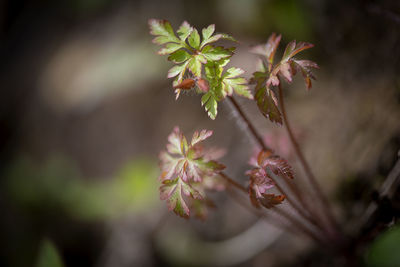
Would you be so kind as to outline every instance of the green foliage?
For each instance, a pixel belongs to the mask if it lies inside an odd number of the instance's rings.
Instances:
[[[177,36],[174,32],[170,23],[164,20],[149,19],[150,33],[155,36],[152,42],[164,46],[157,52],[161,55],[169,55],[168,60],[176,64],[168,72],[168,78],[174,78],[173,87],[175,88],[176,98],[178,98],[182,90],[189,90],[182,83],[188,71],[194,76],[194,80],[198,89],[196,92],[205,94],[201,97],[201,102],[210,118],[215,119],[217,115],[218,102],[223,100],[226,96],[230,96],[234,93],[247,98],[252,99],[252,95],[245,79],[238,76],[244,73],[238,68],[231,68],[222,76],[224,66],[230,61],[235,49],[234,47],[228,48],[213,45],[213,43],[223,39],[231,41],[236,40],[228,34],[220,33],[215,34],[215,25],[210,25],[206,28],[202,29],[201,34],[186,21],[177,29]],[[204,90],[198,81],[205,80],[208,84],[207,90]]]
[[[54,156],[41,167],[28,159],[17,160],[7,172],[7,188],[11,199],[22,209],[27,210],[59,212],[80,220],[89,221],[103,219],[111,219],[131,213],[143,213],[158,203],[157,190],[157,182],[154,178],[157,174],[157,166],[152,161],[144,159],[137,159],[129,162],[110,179],[95,182],[84,179],[69,161]]]
[[[400,250],[399,246],[400,242],[400,225],[398,224],[385,232],[376,239],[368,250],[366,256],[365,260],[367,266],[372,267],[392,267],[399,266],[400,260]]]
[[[46,239],[41,242],[41,243],[37,261],[35,266],[38,267],[63,267],[64,265],[58,252],[56,248],[52,242]]]

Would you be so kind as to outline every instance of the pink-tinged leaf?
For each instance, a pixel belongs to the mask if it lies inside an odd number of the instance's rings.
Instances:
[[[171,24],[167,21],[166,20],[150,19],[148,22],[150,29],[150,34],[151,34],[157,37],[152,41],[160,45],[164,44],[169,43],[180,43],[180,41],[176,36],[172,28]]]
[[[292,70],[290,64],[286,62],[286,63],[281,64],[280,67],[279,73],[285,78],[287,82],[291,83],[292,81]]]
[[[287,46],[284,52],[284,54],[282,58],[282,61],[287,61],[297,54],[302,51],[313,47],[314,45],[310,43],[302,42],[297,43],[297,45],[296,46],[296,41],[291,41]]]
[[[271,74],[266,83],[266,86],[269,87],[272,85],[273,86],[277,86],[281,83],[280,82],[277,76],[272,74]]]
[[[307,60],[293,60],[292,63],[293,67],[291,68],[296,69],[301,72],[303,77],[305,81],[306,86],[308,90],[311,89],[312,86],[311,79],[315,79],[314,75],[312,73],[311,69],[313,68],[318,69],[319,67],[315,62]]]
[[[193,31],[193,27],[186,21],[184,21],[181,25],[177,31],[178,35],[182,42],[185,42],[187,38],[191,33]]]
[[[161,181],[170,179],[174,176],[177,165],[179,161],[179,158],[172,157],[171,155],[164,151],[162,151],[159,156],[159,157],[161,161],[160,165],[161,169],[161,173],[160,178]]]
[[[261,151],[258,156],[257,162],[260,167],[262,168],[271,170],[274,174],[282,177],[292,179],[294,178],[294,174],[292,169],[285,159],[283,159],[276,155],[272,155],[272,151]]]
[[[182,133],[180,131],[179,127],[175,126],[177,127],[174,127],[173,131],[168,137],[169,144],[167,144],[167,149],[169,153],[174,154],[182,154],[183,152],[181,144],[183,138],[184,138]]]
[[[164,181],[160,188],[160,196],[161,200],[166,200],[168,209],[173,211],[179,216],[187,219],[190,215],[190,211],[187,204],[183,198],[182,187],[183,182],[178,178],[172,180],[168,180]]]
[[[278,36],[274,33],[272,33],[268,40],[266,44],[262,45],[255,46],[255,47],[251,49],[251,53],[252,52],[259,55],[265,56],[267,60],[268,64],[268,71],[271,71],[274,60],[274,57],[278,47],[281,39],[281,35],[278,35]]]
[[[204,79],[201,78],[197,80],[196,84],[200,91],[204,93],[207,93],[209,90],[209,86],[208,82]]]
[[[202,141],[203,141],[209,137],[213,134],[213,131],[203,130],[199,131],[201,132],[196,131],[194,132],[191,143],[192,146]]]
[[[266,193],[267,190],[271,188],[275,185],[272,179],[269,177],[267,172],[262,168],[255,168],[251,170],[246,172],[246,175],[250,176],[250,186],[254,191],[257,198],[263,197],[262,196],[262,194]]]

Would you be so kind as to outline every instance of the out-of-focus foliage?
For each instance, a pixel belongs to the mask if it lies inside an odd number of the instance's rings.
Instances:
[[[210,200],[205,196],[205,190],[219,190],[224,189],[223,183],[218,173],[226,167],[215,161],[221,154],[214,151],[204,149],[201,143],[212,135],[212,131],[203,130],[199,132],[195,131],[190,144],[177,126],[173,131],[168,138],[167,151],[160,152],[161,168],[161,174],[160,178],[162,182],[160,189],[160,195],[162,200],[166,200],[169,210],[173,210],[178,215],[185,218],[189,218],[190,214],[190,207],[194,209],[197,217],[204,218],[206,213],[206,207],[212,205]]]
[[[143,212],[158,203],[156,184],[157,171],[155,166],[150,161],[142,159],[132,161],[120,170],[113,179],[95,183],[82,179],[79,174],[67,161],[60,159],[53,159],[49,161],[41,168],[30,160],[22,159],[15,162],[7,174],[9,193],[11,198],[22,207],[31,210],[56,210],[60,209],[71,216],[85,220],[114,218],[132,212]]]
[[[284,201],[285,197],[284,195],[280,195],[268,194],[267,190],[274,187],[275,183],[272,177],[268,172],[271,172],[277,176],[283,179],[293,179],[294,177],[293,171],[287,161],[283,159],[276,155],[273,155],[272,151],[267,151],[261,150],[256,158],[251,158],[250,163],[254,168],[245,173],[250,176],[250,182],[249,191],[250,199],[253,205],[258,208],[262,206],[261,205],[267,208],[271,208],[276,205],[280,204]]]
[[[44,239],[41,243],[39,250],[39,252],[37,262],[35,267],[64,267],[64,265],[57,249],[54,245],[50,240]]]
[[[397,225],[383,233],[373,242],[371,246],[367,252],[365,261],[367,266],[374,267],[395,267],[400,265],[400,225]]]

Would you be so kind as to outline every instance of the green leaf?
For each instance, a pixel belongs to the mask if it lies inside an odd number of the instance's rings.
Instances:
[[[189,59],[191,56],[187,51],[183,50],[179,50],[171,54],[168,58],[168,60],[173,62],[176,63],[181,63]]]
[[[158,52],[159,55],[165,55],[170,54],[176,51],[177,50],[182,48],[182,46],[181,44],[173,43],[169,43],[164,46],[166,47],[161,48]]]
[[[197,77],[201,77],[202,67],[202,66],[201,62],[197,56],[193,56],[188,62],[188,67],[191,72]]]
[[[177,32],[179,37],[183,43],[184,42],[185,42],[188,36],[192,33],[193,29],[190,24],[186,21],[184,21],[180,27]]]
[[[244,73],[243,69],[233,67],[229,69],[228,69],[226,73],[223,75],[222,86],[223,95],[225,96],[228,95],[232,95],[233,91],[237,94],[241,96],[243,96],[250,99],[254,99],[252,95],[245,79],[241,77],[236,77]]]
[[[153,41],[154,42],[161,45],[163,44],[172,42],[173,43],[180,43],[180,41],[175,35],[172,28],[171,24],[167,21],[165,20],[151,19],[149,20],[150,32],[151,34],[157,36]]]
[[[232,53],[231,49],[227,49],[223,47],[219,46],[218,47],[214,47],[210,45],[203,47],[202,54],[207,60],[212,61],[218,61],[224,58],[225,58],[229,57],[233,55],[233,51]]]
[[[217,114],[217,109],[218,103],[216,98],[212,92],[207,92],[209,93],[204,94],[201,99],[202,105],[204,105],[205,109],[206,110],[209,117],[213,120],[216,118]]]
[[[58,252],[56,248],[52,242],[46,239],[41,242],[41,243],[38,257],[36,265],[36,267],[63,267],[64,265]]]
[[[188,41],[190,46],[196,49],[199,49],[200,47],[200,35],[198,33],[197,29],[193,29],[193,30],[189,36]]]
[[[211,37],[215,30],[215,26],[216,25],[212,24],[207,27],[208,28],[203,28],[202,33],[203,39],[204,40],[202,41],[207,40]]]

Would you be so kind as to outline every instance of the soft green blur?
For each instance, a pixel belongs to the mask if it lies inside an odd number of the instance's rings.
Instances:
[[[397,225],[388,230],[379,236],[372,244],[367,253],[366,258],[366,265],[372,267],[395,267],[400,266],[400,226],[398,223]]]
[[[56,210],[60,209],[75,218],[86,220],[101,219],[109,219],[128,214],[145,211],[159,204],[157,186],[157,168],[150,160],[142,159],[133,160],[125,165],[121,170],[117,172],[114,179],[93,182],[83,179],[73,165],[63,158],[53,158],[41,167],[35,164],[30,159],[19,159],[11,167],[7,177],[10,197],[23,208],[31,211],[46,210]]]

